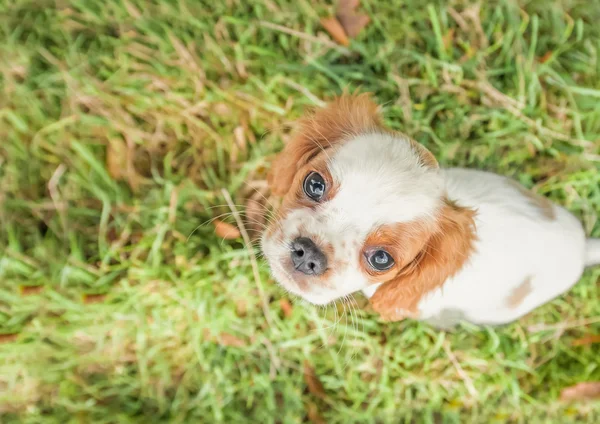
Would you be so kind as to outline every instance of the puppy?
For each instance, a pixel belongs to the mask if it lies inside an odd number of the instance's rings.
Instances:
[[[263,234],[262,247],[274,277],[287,290],[314,304],[323,305],[361,290],[383,319],[393,321],[409,317],[427,321],[439,327],[450,327],[463,320],[477,324],[497,325],[511,322],[566,291],[578,281],[585,267],[600,263],[600,239],[587,239],[579,221],[566,210],[529,191],[514,181],[491,173],[464,169],[440,169],[434,156],[420,144],[383,126],[376,105],[365,95],[345,95],[301,121],[298,132],[275,160],[268,179],[272,192],[283,198],[278,218]]]

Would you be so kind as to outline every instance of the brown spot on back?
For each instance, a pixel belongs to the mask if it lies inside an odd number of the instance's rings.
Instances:
[[[513,289],[511,293],[506,300],[506,304],[509,308],[514,309],[521,305],[524,300],[532,291],[532,284],[533,276],[527,276],[522,283]]]
[[[556,213],[554,205],[551,201],[544,197],[533,192],[512,179],[508,179],[510,185],[519,191],[524,197],[528,199],[530,205],[537,209],[542,216],[548,220],[552,221],[556,219]]]

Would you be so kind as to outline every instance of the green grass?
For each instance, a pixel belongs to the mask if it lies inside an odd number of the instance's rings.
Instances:
[[[248,251],[240,240],[220,240],[206,221],[229,211],[222,190],[226,189],[239,205],[263,183],[270,155],[280,149],[294,120],[309,108],[346,89],[370,90],[385,108],[386,123],[425,144],[443,164],[485,169],[512,176],[580,216],[588,232],[600,237],[600,3],[592,1],[485,1],[478,14],[474,1],[443,2],[362,0],[373,22],[346,48],[332,47],[318,20],[332,11],[331,3],[304,0],[224,1],[112,0],[17,0],[0,3],[0,339],[0,419],[3,423],[226,422],[353,422],[600,422],[599,403],[564,404],[557,399],[562,388],[581,381],[600,380],[600,345],[573,346],[573,340],[600,332],[600,269],[589,270],[572,291],[508,327],[493,329],[463,328],[448,334],[415,322],[384,324],[366,309],[340,304],[323,310],[294,301],[291,316],[284,315],[279,301],[288,297],[270,278],[267,267],[259,260],[259,276],[267,297],[271,324],[264,317]],[[312,365],[325,393],[306,389],[304,363]]]

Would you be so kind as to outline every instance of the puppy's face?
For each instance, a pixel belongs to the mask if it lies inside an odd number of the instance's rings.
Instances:
[[[382,128],[376,106],[365,96],[345,96],[301,122],[300,130],[275,161],[269,180],[273,193],[284,196],[278,220],[263,235],[262,247],[275,279],[288,290],[314,304],[325,304],[377,283],[395,282],[387,288],[397,288],[400,276],[422,271],[431,254],[432,241],[436,240],[447,212],[460,211],[445,199],[443,182],[435,159],[425,148],[403,136]],[[393,293],[385,295],[388,301]]]

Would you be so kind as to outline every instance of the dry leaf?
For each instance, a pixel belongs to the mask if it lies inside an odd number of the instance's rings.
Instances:
[[[341,25],[346,35],[351,38],[356,37],[364,27],[370,23],[370,17],[365,14],[357,13],[356,10],[360,2],[359,0],[339,0],[336,15],[337,19]]]
[[[344,46],[349,46],[349,40],[342,26],[339,21],[335,18],[321,18],[321,24],[336,42]]]
[[[106,294],[85,294],[83,297],[83,302],[86,304],[100,303],[104,301]]]
[[[229,157],[230,155],[230,163],[233,165],[237,164],[238,160],[238,155],[239,149],[236,144],[232,144],[230,148]]]
[[[245,317],[247,314],[247,302],[244,300],[239,300],[237,301],[236,302],[236,312],[237,316],[241,317]]]
[[[319,398],[324,399],[326,395],[324,388],[317,376],[314,369],[308,361],[304,361],[304,379],[310,393],[315,396]]]
[[[15,341],[18,335],[19,334],[14,333],[12,334],[0,334],[0,343],[7,343]]]
[[[21,286],[20,288],[21,294],[25,296],[30,295],[34,295],[39,293],[43,290],[44,286],[40,285],[41,286]]]
[[[122,140],[115,139],[111,139],[107,145],[106,156],[106,165],[109,175],[116,180],[120,180],[124,178],[127,167],[127,148],[125,144]]]
[[[239,126],[234,129],[234,138],[237,145],[241,150],[242,152],[246,151],[247,147],[247,143],[243,126]]]
[[[279,303],[285,317],[288,318],[292,315],[293,309],[292,305],[290,303],[287,299],[280,299]]]
[[[220,116],[227,116],[231,114],[231,109],[227,104],[220,102],[214,105],[213,109],[216,114]]]
[[[325,420],[319,413],[317,405],[311,402],[306,405],[307,412],[307,416],[310,422],[314,424],[325,424],[326,422]]]
[[[337,5],[338,12],[341,11],[346,11],[350,10],[354,11],[360,4],[360,0],[339,0],[338,3],[338,7]]]
[[[215,234],[220,237],[227,240],[239,238],[240,236],[240,231],[233,225],[216,219],[213,223],[215,230]]]
[[[575,340],[571,343],[573,347],[574,346],[577,346],[588,345],[596,343],[600,343],[600,335],[589,335]]]
[[[553,55],[553,51],[547,51],[544,55],[538,58],[538,62],[542,64],[547,62],[552,56]]]
[[[242,339],[231,334],[227,333],[222,333],[217,337],[215,338],[218,343],[223,346],[234,347],[242,347],[247,346],[247,342]]]
[[[204,338],[218,344],[222,346],[231,347],[242,347],[247,346],[247,342],[240,338],[231,334],[225,332],[221,333],[217,336],[212,336],[210,330],[205,328],[203,331]]]
[[[454,40],[455,29],[453,28],[451,28],[442,38],[443,43],[445,48],[448,49],[449,49],[452,44]]]
[[[600,399],[600,382],[583,382],[566,388],[561,391],[560,399],[564,401],[578,400],[595,399]]]
[[[111,227],[112,228],[109,228],[106,234],[106,238],[108,242],[112,243],[118,240],[119,238],[119,236],[115,228]]]

